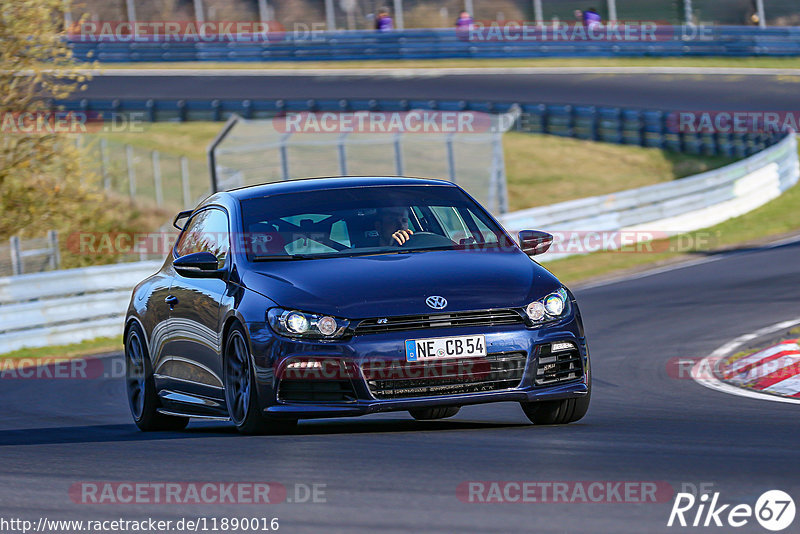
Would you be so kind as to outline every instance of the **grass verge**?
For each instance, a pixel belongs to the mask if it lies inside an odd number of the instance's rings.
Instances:
[[[4,354],[0,354],[0,360],[14,360],[18,362],[25,359],[30,364],[30,360],[51,362],[55,359],[61,360],[107,353],[122,350],[123,345],[122,336],[116,336],[114,337],[102,337],[73,344],[35,348],[25,348]]]

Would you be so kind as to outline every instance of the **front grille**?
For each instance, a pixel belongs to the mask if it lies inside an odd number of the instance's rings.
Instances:
[[[473,311],[416,315],[398,316],[382,318],[375,318],[365,319],[359,322],[355,329],[355,335],[403,331],[430,328],[439,328],[468,326],[472,327],[520,324],[524,322],[522,315],[513,309],[496,309]]]
[[[537,364],[535,379],[536,386],[547,385],[571,381],[582,377],[582,359],[576,346],[569,350],[560,351],[555,353],[551,353],[551,345],[545,345],[540,348]]]
[[[401,360],[364,363],[362,368],[369,390],[376,399],[392,399],[425,397],[504,390],[518,387],[524,374],[527,358],[523,352],[493,354],[483,357],[443,359],[420,362],[406,362]]]
[[[315,380],[281,380],[279,384],[278,393],[278,399],[282,401],[295,402],[352,402],[356,400],[356,396],[352,384],[349,380]]]

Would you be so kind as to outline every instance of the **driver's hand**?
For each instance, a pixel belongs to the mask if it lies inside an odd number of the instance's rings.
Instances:
[[[392,238],[396,241],[398,245],[402,245],[410,239],[411,235],[413,235],[413,231],[408,229],[403,230],[399,230],[392,234]]]

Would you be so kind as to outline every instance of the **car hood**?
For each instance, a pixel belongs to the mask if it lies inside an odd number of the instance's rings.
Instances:
[[[354,319],[371,317],[419,314],[433,312],[424,302],[429,295],[445,296],[449,304],[442,312],[527,306],[531,300],[539,298],[561,286],[554,276],[520,251],[468,251],[437,251],[290,261],[275,261],[250,264],[250,269],[241,276],[244,286],[264,295],[282,307]]]

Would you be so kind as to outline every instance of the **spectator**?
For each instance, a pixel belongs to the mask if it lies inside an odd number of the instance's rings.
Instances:
[[[375,29],[380,32],[388,32],[393,30],[393,22],[387,10],[384,9],[379,12],[375,22]]]
[[[595,26],[601,24],[602,19],[594,7],[592,7],[587,10],[583,12],[583,23],[587,28]]]
[[[471,16],[468,11],[462,11],[459,16],[455,23],[456,30],[467,31],[472,29],[474,23],[474,19]]]

